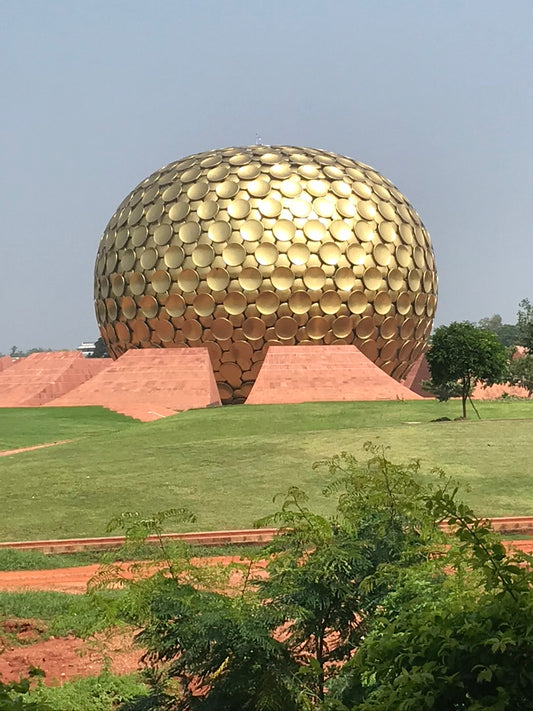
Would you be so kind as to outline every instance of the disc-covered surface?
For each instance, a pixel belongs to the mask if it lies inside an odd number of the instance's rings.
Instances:
[[[208,347],[223,401],[240,402],[246,397],[264,359],[267,344],[353,344],[387,373],[400,380],[425,347],[435,313],[437,288],[433,254],[429,236],[417,213],[392,183],[371,168],[346,157],[320,150],[298,147],[259,145],[202,152],[172,163],[151,175],[129,194],[111,218],[100,241],[95,270],[95,304],[98,323],[109,353],[116,358],[130,348],[196,346]]]

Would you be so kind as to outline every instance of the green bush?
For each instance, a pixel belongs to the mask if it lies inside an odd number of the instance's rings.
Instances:
[[[126,702],[132,698],[141,699],[146,692],[146,687],[141,683],[136,675],[116,676],[108,673],[104,673],[97,677],[88,677],[65,683],[59,687],[48,687],[41,683],[31,689],[27,683],[12,686],[16,687],[9,690],[7,699],[3,701],[0,690],[0,711],[113,711],[118,704]]]

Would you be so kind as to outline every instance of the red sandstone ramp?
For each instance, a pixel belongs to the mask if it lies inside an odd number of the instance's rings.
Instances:
[[[11,358],[8,356],[4,356],[0,357],[0,372],[2,372],[12,365],[16,362]]]
[[[508,383],[494,385],[486,387],[478,383],[474,387],[472,394],[472,399],[479,400],[491,400],[498,399],[505,395],[521,398],[528,398],[529,394],[527,390],[519,386],[514,386]],[[426,357],[422,354],[412,367],[407,376],[402,382],[403,385],[423,397],[435,397],[422,388],[421,382],[425,380],[430,380],[431,377]],[[522,354],[518,348],[513,358],[522,357]]]
[[[405,400],[421,399],[421,397],[396,381],[377,366],[353,345],[322,346],[272,346],[268,349],[265,360],[254,385],[245,404],[276,404],[327,401],[348,401]]]
[[[403,385],[419,395],[426,398],[431,398],[435,396],[433,395],[422,388],[421,382],[431,380],[431,376],[427,359],[423,353],[415,362],[409,371],[406,377],[402,382]]]
[[[496,384],[491,386],[485,387],[481,384],[477,383],[474,388],[472,394],[472,398],[478,400],[492,400],[501,398],[503,396],[509,396],[521,398],[529,398],[530,394],[526,388],[509,384],[510,383]],[[524,346],[517,346],[512,356],[513,361],[522,358],[529,352]]]
[[[51,400],[68,392],[82,383],[90,379],[108,365],[109,359],[85,359],[81,353],[74,351],[59,351],[35,353],[16,361],[15,364],[0,373],[0,407],[16,407],[39,406],[48,404]]]
[[[497,384],[491,386],[485,387],[481,384],[477,383],[472,392],[472,399],[479,400],[493,400],[501,398],[503,396],[509,396],[521,398],[530,398],[527,389],[519,386],[515,386],[507,383]]]
[[[207,348],[178,348],[174,349],[133,349],[128,351],[95,378],[48,404],[52,406],[70,406],[99,405],[143,421],[155,420],[187,409],[221,405],[219,394]]]

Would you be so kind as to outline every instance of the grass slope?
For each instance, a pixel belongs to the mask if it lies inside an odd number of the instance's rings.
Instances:
[[[84,436],[92,433],[105,432],[112,430],[119,430],[137,422],[123,415],[98,407],[77,407],[69,408],[43,407],[41,408],[0,408],[0,450],[14,449]]]
[[[466,496],[480,514],[492,515],[533,514],[533,495],[530,484],[533,471],[533,402],[477,403],[483,421],[431,422],[435,417],[458,416],[459,403],[439,403],[432,401],[370,403],[323,403],[283,406],[243,406],[186,412],[154,423],[132,424],[56,447],[0,458],[0,484],[6,504],[0,523],[0,540],[6,540],[104,535],[107,520],[123,510],[155,511],[185,505],[197,514],[196,530],[249,527],[255,519],[276,508],[271,498],[294,483],[311,493],[313,503],[325,506],[319,495],[326,473],[312,470],[312,462],[344,450],[366,457],[361,446],[370,439],[390,446],[394,460],[421,458],[426,472],[437,465],[472,489]]]

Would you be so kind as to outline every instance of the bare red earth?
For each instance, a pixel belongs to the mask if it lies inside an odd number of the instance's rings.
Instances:
[[[133,634],[115,634],[109,637],[101,636],[94,640],[84,641],[74,637],[60,638],[51,638],[45,641],[32,642],[42,630],[42,622],[32,620],[7,620],[0,627],[0,678],[3,682],[17,680],[27,675],[31,666],[42,668],[46,675],[45,683],[52,685],[74,678],[97,675],[103,670],[106,659],[111,659],[111,670],[117,674],[126,674],[139,669],[142,650],[133,646]],[[14,591],[35,590],[46,590],[80,594],[85,592],[89,581],[100,567],[96,564],[87,566],[49,570],[0,572],[0,590]],[[211,559],[199,559],[203,564],[218,563],[225,565],[239,559],[234,557],[219,557]],[[238,583],[236,574],[234,582]]]
[[[21,678],[27,676],[31,667],[38,667],[45,672],[45,683],[49,685],[57,685],[74,678],[96,676],[104,669],[106,659],[111,659],[111,668],[114,673],[121,675],[133,672],[139,668],[142,651],[133,646],[132,635],[121,634],[109,639],[101,638],[90,641],[85,641],[72,637],[50,639],[23,646],[16,646],[13,642],[9,643],[4,642],[0,652],[0,677],[2,681],[17,681]]]

